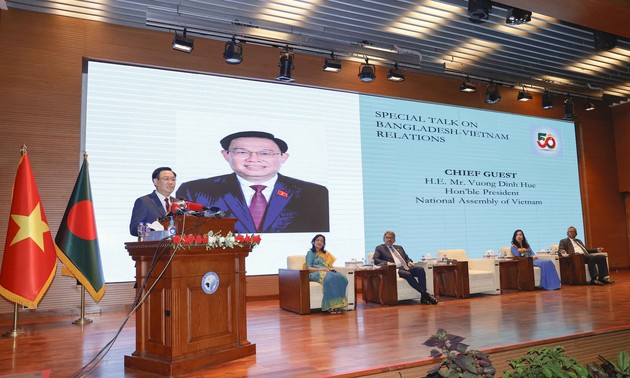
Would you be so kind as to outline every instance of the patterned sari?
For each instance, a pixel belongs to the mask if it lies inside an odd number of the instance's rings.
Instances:
[[[321,308],[324,311],[340,310],[348,305],[346,294],[346,290],[348,283],[347,278],[341,273],[329,271],[316,271],[309,274],[310,281],[318,282],[323,285],[323,296]],[[329,252],[324,253],[320,252],[315,253],[309,250],[306,256],[306,265],[310,268],[332,268],[336,258]]]

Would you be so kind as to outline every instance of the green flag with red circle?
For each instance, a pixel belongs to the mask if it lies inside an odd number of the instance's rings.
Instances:
[[[55,239],[57,256],[62,262],[66,268],[84,287],[97,303],[105,293],[105,285],[96,227],[88,168],[87,155],[85,155],[83,163],[61,223]]]

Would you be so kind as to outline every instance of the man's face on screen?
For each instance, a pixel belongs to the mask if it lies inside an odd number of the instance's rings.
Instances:
[[[286,153],[282,154],[277,144],[270,139],[249,137],[234,139],[230,144],[228,151],[222,151],[223,156],[237,175],[253,183],[261,183],[273,177],[279,170],[288,157]]]

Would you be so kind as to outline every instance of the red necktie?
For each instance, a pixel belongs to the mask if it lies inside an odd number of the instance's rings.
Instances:
[[[167,196],[164,200],[166,205],[166,214],[168,214],[170,210],[170,202],[168,197]]]
[[[264,216],[267,206],[267,201],[262,191],[267,187],[263,185],[253,185],[249,187],[254,189],[255,193],[250,204],[249,209],[257,231],[259,231],[262,224],[262,220]]]

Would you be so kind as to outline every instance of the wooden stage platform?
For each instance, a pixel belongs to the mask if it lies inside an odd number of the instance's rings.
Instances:
[[[464,337],[471,348],[489,351],[494,364],[501,374],[509,358],[521,355],[530,348],[544,344],[565,346],[569,355],[583,363],[594,361],[598,353],[614,359],[618,351],[630,350],[630,271],[612,272],[615,284],[601,287],[589,286],[566,286],[557,291],[517,292],[495,296],[484,296],[467,299],[445,299],[435,306],[420,305],[417,301],[389,307],[359,302],[357,310],[338,315],[321,314],[299,315],[281,310],[277,301],[248,302],[248,340],[256,344],[257,354],[184,377],[326,377],[330,376],[419,377],[432,364],[428,357],[430,349],[421,344],[439,328]],[[113,337],[126,314],[117,312],[99,315],[88,314],[95,321],[83,327],[71,324],[77,315],[40,319],[22,319],[19,328],[25,332],[16,339],[0,338],[0,374],[16,374],[50,369],[51,377],[70,377],[92,358]],[[123,358],[135,350],[135,324],[133,316],[110,351],[88,377],[156,377],[155,375],[124,368]],[[2,318],[0,329],[2,333],[11,330],[11,319]]]

